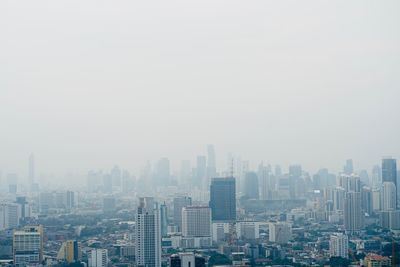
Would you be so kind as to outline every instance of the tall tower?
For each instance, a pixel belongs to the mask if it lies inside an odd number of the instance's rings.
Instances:
[[[181,230],[182,224],[182,210],[184,207],[191,206],[192,204],[192,198],[187,196],[178,196],[180,197],[176,197],[173,199],[174,215],[174,224],[178,226],[179,230]]]
[[[139,205],[137,209],[136,224],[136,248],[135,246],[136,264],[137,266],[154,267],[161,267],[161,240],[160,217],[160,213],[158,205],[153,198],[149,197],[143,197],[139,199]]]
[[[348,249],[349,243],[347,235],[346,235],[342,233],[334,233],[334,234],[330,236],[329,247],[329,253],[331,257],[337,257],[348,258]]]
[[[380,202],[381,206],[381,210],[384,211],[395,210],[396,208],[396,187],[394,183],[392,182],[384,182],[382,183],[381,192],[381,200]]]
[[[216,158],[214,146],[211,144],[207,146],[207,175],[210,179],[211,178],[216,176]]]
[[[212,221],[223,221],[232,222],[236,221],[236,192],[235,177],[227,177],[225,178],[213,178],[211,182],[210,189],[210,201],[209,205],[212,211]]]
[[[399,189],[397,183],[397,172],[396,159],[392,159],[391,157],[387,157],[382,159],[382,183],[385,182],[390,182],[394,183],[395,186],[397,191],[396,192],[396,199],[400,198],[399,197],[398,194]],[[397,202],[396,205],[397,207]]]
[[[182,235],[185,237],[207,237],[211,236],[211,211],[209,207],[205,206],[191,206],[182,208]]]
[[[364,216],[362,212],[361,201],[361,192],[357,192],[351,191],[345,194],[344,209],[344,224],[346,232],[352,233],[361,231],[363,229],[364,225]]]
[[[259,199],[259,183],[257,174],[254,172],[247,172],[245,176],[244,193],[245,197],[249,198],[250,199]]]

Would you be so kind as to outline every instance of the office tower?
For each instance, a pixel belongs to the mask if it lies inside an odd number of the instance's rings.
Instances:
[[[344,225],[346,232],[352,233],[361,231],[363,229],[364,225],[364,214],[362,213],[361,204],[361,194],[360,192],[356,192],[350,191],[352,192],[348,192],[345,194],[344,209]]]
[[[162,158],[157,162],[156,166],[156,170],[154,182],[154,186],[165,186],[170,185],[170,162],[168,158]]]
[[[19,209],[20,209],[19,205],[15,203],[0,203],[0,231],[3,230],[15,228],[19,225],[20,215]]]
[[[210,145],[207,146],[207,177],[211,178],[216,176],[216,157],[215,153],[214,146],[210,144]],[[207,187],[208,189],[208,184]]]
[[[211,237],[211,208],[204,206],[186,206],[188,207],[183,207],[182,212],[182,235],[185,237]]]
[[[372,215],[373,209],[373,198],[372,191],[370,187],[363,186],[361,192],[362,204],[362,208],[363,212],[369,214],[367,215]]]
[[[70,210],[75,207],[75,193],[72,191],[66,191],[65,194],[65,205],[67,210]]]
[[[65,261],[68,263],[72,263],[78,261],[80,258],[80,250],[78,242],[75,240],[68,240],[64,242],[63,242],[61,247],[57,255],[57,259],[60,260]]]
[[[192,252],[185,252],[183,253],[173,254],[170,256],[169,263],[169,267],[206,267],[205,260],[202,256],[198,255],[196,255]]]
[[[349,241],[347,235],[346,235],[342,233],[335,233],[330,236],[329,247],[329,251],[330,257],[337,257],[348,258]]]
[[[168,211],[167,206],[164,201],[164,203],[160,205],[160,215],[161,231],[161,235],[162,237],[167,236],[168,230]]]
[[[241,240],[254,240],[259,238],[259,225],[257,222],[251,221],[238,221],[236,224],[236,233],[237,237]]]
[[[183,207],[190,206],[192,205],[192,198],[187,196],[178,196],[173,199],[174,217],[173,215],[174,220],[174,224],[178,226],[179,230],[181,230],[182,224],[182,211]]]
[[[339,177],[339,186],[343,187],[344,188],[346,192],[354,191],[355,192],[361,192],[361,184],[360,177],[354,174],[350,175],[345,174],[341,174]]]
[[[397,190],[398,192],[399,188],[397,188],[397,170],[396,159],[393,159],[389,157],[387,158],[382,159],[382,183],[387,182],[393,182],[396,187],[396,199],[398,199],[398,195]],[[397,202],[396,205],[397,207]]]
[[[247,172],[245,176],[244,193],[244,197],[251,199],[259,199],[259,186],[257,174],[254,172]]]
[[[381,203],[380,205],[381,200],[381,196],[380,191],[381,187],[372,190],[372,207],[375,212],[380,210],[381,208]]]
[[[117,165],[113,167],[110,173],[110,174],[112,178],[112,185],[116,187],[121,187],[122,183],[121,181],[122,179],[122,172],[120,168]]]
[[[135,187],[135,177],[130,174],[127,170],[123,170],[122,175],[122,192],[125,193],[131,193],[134,191]]]
[[[381,192],[381,200],[380,202],[381,206],[381,210],[384,211],[395,210],[396,208],[396,187],[394,183],[392,182],[384,182],[382,183]]]
[[[350,175],[354,172],[353,163],[352,159],[347,159],[349,160],[346,160],[345,166],[343,168],[343,172],[346,174]]]
[[[21,230],[17,230],[13,232],[13,255],[14,265],[16,266],[37,265],[41,263],[43,259],[43,230],[42,226],[26,226]]]
[[[20,215],[21,219],[22,219],[26,218],[31,217],[31,208],[29,204],[26,200],[26,197],[22,196],[18,196],[20,197],[16,197],[16,204],[18,204],[20,208]]]
[[[287,243],[288,241],[292,239],[292,229],[291,224],[283,222],[277,222],[273,223],[269,223],[269,241],[281,244]]]
[[[213,178],[211,182],[210,189],[210,201],[209,205],[211,209],[212,213],[212,221],[225,221],[232,222],[236,221],[236,198],[235,177],[227,177],[225,178]]]
[[[153,198],[148,197],[144,198],[143,197],[139,199],[139,205],[137,210],[136,223],[136,248],[135,246],[136,264],[137,266],[156,267],[161,267],[161,244],[160,213],[158,205]]]
[[[194,183],[192,184],[195,186],[202,187],[207,174],[207,166],[206,157],[204,156],[197,156],[196,174]]]
[[[108,253],[107,249],[93,249],[88,252],[88,267],[106,267],[108,264]]]
[[[32,190],[33,186],[35,182],[35,160],[34,155],[32,152],[29,157],[28,175],[28,180],[30,189]]]
[[[103,198],[103,212],[106,213],[111,213],[116,211],[116,202],[115,198],[111,196],[108,196]]]
[[[275,185],[272,178],[271,167],[270,165],[266,166],[262,164],[260,164],[258,170],[258,174],[260,186],[260,198],[263,200],[272,199],[272,192],[275,188]]]
[[[56,206],[55,196],[53,192],[41,192],[39,195],[39,211],[44,214],[48,213],[50,209],[55,208]]]
[[[382,183],[382,179],[381,175],[382,175],[381,167],[379,165],[375,165],[372,170],[372,188],[374,189],[380,187],[381,183]]]

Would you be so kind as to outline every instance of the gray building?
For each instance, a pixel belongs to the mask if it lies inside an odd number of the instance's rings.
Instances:
[[[236,221],[236,185],[234,177],[227,177],[225,178],[213,178],[211,182],[210,189],[210,201],[209,205],[212,211],[212,221]]]

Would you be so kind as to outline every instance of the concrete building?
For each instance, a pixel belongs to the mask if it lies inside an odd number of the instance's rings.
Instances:
[[[275,222],[269,224],[269,241],[282,244],[287,242],[292,239],[292,229],[291,224],[283,222]]]
[[[43,230],[42,226],[27,226],[20,230],[15,230],[13,233],[13,255],[14,265],[17,266],[35,265],[40,264],[43,260]]]
[[[212,221],[223,221],[232,222],[236,221],[236,192],[235,177],[228,177],[226,178],[213,178],[211,182],[210,189],[210,206],[212,213]]]
[[[329,251],[330,257],[337,257],[348,258],[349,241],[347,235],[346,235],[342,233],[336,233],[330,236],[329,247]]]
[[[183,237],[211,237],[211,208],[204,206],[190,206],[182,208],[182,233]]]
[[[106,267],[108,264],[108,253],[107,249],[93,249],[88,252],[88,267]]]

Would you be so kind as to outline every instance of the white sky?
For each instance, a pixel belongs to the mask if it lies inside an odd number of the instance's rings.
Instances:
[[[353,158],[356,169],[369,168],[387,154],[400,158],[400,1],[247,1],[225,0],[177,1],[74,1],[0,1],[0,171],[27,173],[27,161],[30,151],[36,153],[38,171],[61,173],[68,171],[85,172],[89,169],[110,168],[115,164],[134,170],[148,159],[155,160],[164,156],[169,157],[174,166],[178,166],[181,159],[194,159],[197,154],[205,154],[208,142],[215,145],[219,166],[225,163],[227,153],[232,152],[256,164],[259,160],[285,165],[297,162],[313,172],[321,166],[336,170],[342,167],[346,158]]]

